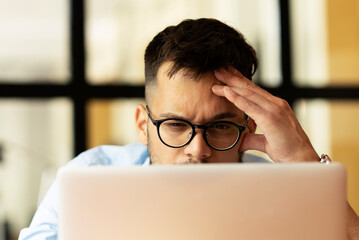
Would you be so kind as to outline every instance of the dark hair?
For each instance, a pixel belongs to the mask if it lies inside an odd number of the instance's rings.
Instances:
[[[145,55],[145,72],[146,86],[156,81],[156,77],[160,66],[165,62],[170,61],[173,65],[168,73],[170,78],[180,70],[185,70],[191,77],[195,79],[214,70],[231,65],[237,69],[250,80],[257,69],[258,62],[255,50],[247,43],[243,35],[231,27],[215,19],[210,19],[202,18],[194,20],[185,20],[176,26],[169,26],[155,36],[146,48]]]

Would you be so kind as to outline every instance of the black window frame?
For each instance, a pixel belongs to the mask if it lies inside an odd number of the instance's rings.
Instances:
[[[69,99],[73,102],[74,149],[74,156],[87,149],[86,145],[87,133],[86,106],[89,100],[94,99],[137,98],[144,98],[144,86],[138,86],[122,84],[116,85],[91,85],[87,82],[86,75],[85,23],[85,0],[69,0],[70,22],[70,81],[66,84],[22,84],[0,83],[0,99],[7,98],[34,98],[49,99],[59,97],[65,97]],[[299,87],[294,84],[292,70],[292,53],[291,44],[289,0],[279,0],[280,14],[281,68],[282,83],[277,87],[266,87],[261,84],[261,79],[258,79],[259,85],[273,94],[286,100],[292,106],[297,99],[314,99],[318,98],[328,100],[359,100],[359,86],[331,87]]]

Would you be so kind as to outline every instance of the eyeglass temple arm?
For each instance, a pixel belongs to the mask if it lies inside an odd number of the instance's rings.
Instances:
[[[249,121],[249,116],[246,114],[245,113],[246,119],[244,127],[245,126],[246,128]]]

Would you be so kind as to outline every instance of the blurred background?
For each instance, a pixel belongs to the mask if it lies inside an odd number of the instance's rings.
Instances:
[[[348,198],[355,210],[359,212],[359,11],[359,0],[193,0],[74,0],[70,1],[58,0],[0,0],[0,232],[0,240],[16,239],[21,228],[28,226],[39,202],[56,175],[56,170],[82,151],[101,144],[115,144],[121,145],[138,141],[134,127],[134,108],[139,103],[144,103],[144,68],[143,59],[144,49],[153,36],[168,25],[177,24],[185,18],[214,17],[225,22],[242,32],[258,53],[260,64],[254,81],[274,94],[284,98],[290,103],[318,153],[328,153],[333,160],[344,163],[348,172]]]

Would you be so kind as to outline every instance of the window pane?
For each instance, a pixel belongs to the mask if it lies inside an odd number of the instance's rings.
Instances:
[[[69,23],[68,16],[68,1],[54,0],[49,1],[45,0],[34,0],[30,1],[24,0],[9,1],[5,0],[0,0],[0,33],[1,37],[0,54],[0,82],[48,82],[63,83],[67,81],[69,77],[68,56],[68,27]]]
[[[45,191],[54,178],[56,173],[56,169],[63,165],[73,157],[72,114],[72,107],[71,102],[67,99],[60,98],[51,100],[35,100],[11,99],[13,100],[0,99],[0,143],[2,150],[2,160],[0,163],[0,205],[4,207],[5,215],[10,225],[12,233],[16,236],[21,228],[28,226],[35,210],[37,206],[39,197],[42,198]]]
[[[359,210],[359,192],[358,188],[359,178],[359,164],[358,160],[359,150],[358,146],[359,140],[359,101],[343,101],[307,100],[301,100],[296,103],[295,108],[297,116],[312,142],[318,154],[325,153],[329,154],[333,161],[341,162],[346,166],[348,177],[348,195],[349,201],[353,208],[358,212]]]
[[[341,1],[329,0],[316,0],[318,1],[304,0],[300,1],[290,0],[291,11],[293,56],[293,72],[296,84],[303,86],[346,86],[359,85],[359,30],[359,23],[358,0],[345,0]]]
[[[96,99],[89,102],[87,107],[88,125],[88,146],[89,148],[101,145],[108,144],[123,145],[138,142],[138,140],[135,125],[135,112],[137,104],[141,104],[145,105],[145,99],[132,99],[100,100]]]
[[[279,45],[278,0],[272,0],[263,1],[257,0],[250,1],[242,0],[176,0],[172,1],[162,0],[135,1],[131,0],[116,1],[112,0],[88,0],[87,5],[87,36],[86,43],[88,56],[87,67],[87,75],[91,84],[124,82],[134,84],[144,84],[144,68],[143,57],[145,48],[154,35],[169,25],[174,25],[187,18],[212,17],[223,21],[236,28],[243,33],[258,52],[260,60],[260,67],[256,78],[264,78],[264,84],[275,86],[280,82]]]

